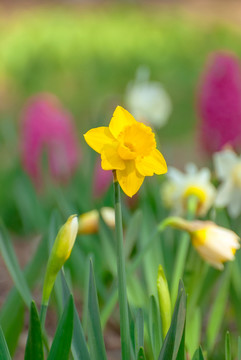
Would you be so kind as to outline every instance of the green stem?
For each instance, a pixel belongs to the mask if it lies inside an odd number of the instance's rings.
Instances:
[[[172,279],[171,288],[171,302],[173,307],[174,305],[177,297],[178,289],[178,285],[180,280],[183,276],[184,269],[185,267],[186,259],[189,247],[190,240],[189,239],[189,234],[185,233],[184,232],[181,236],[180,243],[179,243],[177,255]],[[193,196],[188,199],[188,220],[192,220],[196,211],[197,203],[198,199],[197,198]]]
[[[130,331],[129,326],[128,307],[126,287],[125,259],[124,254],[123,239],[122,218],[120,198],[120,190],[119,185],[115,177],[115,172],[113,172],[114,178],[114,185],[115,207],[115,213],[116,235],[117,259],[117,266],[118,288],[119,301],[120,317],[120,324],[121,342],[122,356],[122,360],[131,360],[131,354]]]
[[[152,247],[157,240],[157,235],[165,229],[166,225],[164,220],[157,228],[153,233],[150,239],[136,256],[133,260],[131,264],[128,265],[127,270],[127,279],[130,277],[140,264],[143,259],[147,253]],[[113,310],[118,299],[117,289],[115,288],[114,288],[101,314],[101,319],[102,327],[104,328],[109,317]]]

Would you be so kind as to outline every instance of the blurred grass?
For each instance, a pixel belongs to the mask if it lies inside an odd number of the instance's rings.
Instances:
[[[95,8],[82,10],[73,8],[52,7],[12,13],[7,17],[2,14],[0,24],[0,84],[7,93],[9,111],[13,117],[17,117],[25,99],[33,93],[41,91],[50,91],[56,93],[64,103],[73,113],[81,131],[85,131],[92,125],[104,119],[108,122],[114,107],[122,102],[127,82],[133,79],[137,66],[144,64],[151,68],[151,78],[162,82],[170,95],[173,103],[173,113],[167,126],[160,131],[161,140],[186,137],[192,134],[195,124],[195,92],[200,72],[208,52],[220,49],[229,49],[241,56],[241,34],[227,25],[200,22],[178,11],[164,12],[156,8],[116,7]]]

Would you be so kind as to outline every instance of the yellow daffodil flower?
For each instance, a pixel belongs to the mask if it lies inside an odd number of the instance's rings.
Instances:
[[[236,252],[236,250],[240,248],[239,239],[238,235],[234,232],[228,229],[221,227],[210,221],[187,221],[181,218],[174,217],[172,218],[167,218],[164,223],[179,229],[188,231],[191,237],[192,244],[203,259],[211,265],[217,269],[222,270],[224,262],[234,260],[234,256]]]
[[[118,105],[110,122],[109,127],[100,127],[89,130],[84,136],[87,144],[97,152],[101,154],[101,165],[104,170],[116,170],[116,177],[123,191],[130,197],[131,197],[138,191],[144,180],[145,176],[151,176],[154,174],[162,174],[167,172],[167,167],[166,162],[163,156],[156,148],[155,136],[151,128],[135,120],[133,116],[126,110]]]

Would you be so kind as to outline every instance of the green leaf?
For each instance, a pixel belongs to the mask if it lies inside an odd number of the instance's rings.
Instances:
[[[44,359],[43,346],[42,337],[41,326],[39,318],[37,309],[35,304],[33,300],[31,303],[30,318],[30,323],[28,337],[25,351],[25,355],[24,359],[27,360],[42,360]]]
[[[224,317],[225,310],[228,298],[230,279],[230,268],[229,264],[228,264],[222,277],[220,280],[218,292],[217,290],[216,294],[215,299],[211,312],[207,328],[207,336],[208,350],[210,351],[214,348],[215,341],[219,333],[220,328]]]
[[[126,231],[125,238],[125,256],[128,257],[131,253],[135,244],[137,237],[140,231],[143,217],[142,211],[141,210],[137,210],[131,218],[130,223],[129,221],[128,227]]]
[[[70,295],[67,305],[65,306],[63,314],[58,325],[58,326],[52,345],[49,353],[48,360],[55,360],[59,359],[63,360],[67,360],[69,359],[69,355],[71,344],[73,329],[73,297],[71,296]]]
[[[18,339],[23,327],[24,323],[24,303],[19,293],[14,286],[10,292],[5,301],[1,309],[0,316],[0,322],[9,348],[10,354],[13,354],[17,345]],[[36,281],[42,273],[42,269],[46,258],[47,250],[47,237],[45,236],[40,243],[37,250],[35,254],[24,270],[24,275],[26,279],[27,283],[30,288],[36,283]]]
[[[93,272],[93,268],[92,261],[90,261],[90,270],[88,300],[88,307],[89,323],[88,330],[91,359],[100,360],[107,360],[103,336],[101,326],[99,310],[97,294],[94,276]]]
[[[204,360],[204,357],[200,346],[199,349],[196,350],[192,359],[193,360]]]
[[[80,360],[90,360],[90,357],[83,331],[81,324],[75,304],[74,305],[74,322],[73,331],[72,348],[72,352],[75,359]],[[71,294],[67,283],[64,274],[62,270],[61,272],[62,285],[63,295],[63,302],[65,306],[67,304],[66,303],[68,299]]]
[[[238,340],[238,359],[236,360],[241,360],[241,338],[239,335]]]
[[[225,360],[231,360],[231,350],[230,337],[230,333],[227,331],[225,339]]]
[[[137,360],[146,360],[144,349],[142,346],[139,350],[137,358]]]
[[[135,321],[135,326],[137,338],[136,342],[137,346],[136,345],[137,349],[138,349],[144,346],[144,320],[143,313],[142,309],[138,308],[137,311]]]
[[[199,308],[194,308],[192,312],[190,314],[189,311],[189,306],[188,308],[189,303],[188,302],[187,309],[187,322],[188,326],[186,328],[186,335],[185,333],[186,341],[186,345],[189,353],[191,357],[192,356],[194,352],[198,347],[200,342],[201,330],[202,321],[201,316],[201,312]]]
[[[182,281],[180,280],[177,300],[175,306],[170,328],[167,334],[162,347],[158,360],[164,360],[168,359],[173,360],[185,360],[184,347],[185,326],[186,308],[186,295]]]
[[[11,358],[7,345],[3,332],[1,326],[0,327],[0,349],[1,359],[4,360],[11,360]]]
[[[105,253],[105,259],[104,266],[106,266],[110,270],[112,274],[116,275],[116,260],[115,262],[116,257],[115,248],[113,238],[113,234],[112,234],[110,229],[106,224],[102,218],[100,212],[99,231],[101,243],[101,250],[102,248],[104,255]]]
[[[32,299],[31,294],[18,262],[17,258],[13,249],[10,238],[9,237],[6,229],[2,222],[0,220],[0,251],[2,255],[8,270],[12,278],[14,283],[22,298],[27,306],[28,307],[30,307],[31,299]]]
[[[149,314],[149,333],[153,359],[157,359],[162,343],[162,335],[160,314],[159,311],[155,297],[153,295],[150,297]]]

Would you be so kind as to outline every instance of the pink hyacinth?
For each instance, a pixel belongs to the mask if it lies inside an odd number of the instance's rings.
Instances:
[[[211,55],[208,60],[204,73],[202,76],[198,97],[198,109],[201,120],[199,124],[201,145],[203,149],[206,153],[211,154],[222,149],[225,145],[229,145],[237,149],[241,147],[241,76],[239,60],[234,54],[223,52],[219,52]]]
[[[37,187],[41,187],[46,176],[44,173],[44,159],[46,158],[50,174],[47,176],[59,182],[68,180],[76,169],[80,156],[80,152],[76,135],[76,131],[71,116],[62,106],[58,99],[52,94],[45,93],[36,95],[29,99],[25,107],[23,112],[21,128],[22,132],[21,141],[21,148],[23,164],[26,171],[30,176]]]
[[[94,197],[100,197],[106,192],[109,187],[111,182],[112,182],[113,177],[111,169],[110,171],[103,170],[101,166],[101,161],[99,157],[95,165],[94,174],[93,193]]]

